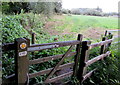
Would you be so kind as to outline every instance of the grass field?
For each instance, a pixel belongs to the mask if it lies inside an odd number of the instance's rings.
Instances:
[[[103,35],[105,31],[105,30],[112,29],[118,29],[118,19],[113,17],[104,17],[92,16],[76,15],[63,15],[61,16],[57,15],[55,16],[50,20],[46,23],[48,33],[52,35],[70,35],[75,36],[79,33],[83,34],[85,39],[91,39],[95,40],[101,37],[101,35]]]
[[[71,15],[73,16],[67,16],[68,20],[70,20],[74,23],[73,28],[76,28],[76,30],[72,30],[77,32],[80,29],[84,29],[92,27],[96,27],[94,28],[98,27],[108,29],[118,29],[118,23],[117,18],[108,17],[104,17],[90,16],[75,15]],[[79,29],[77,29],[78,27]]]

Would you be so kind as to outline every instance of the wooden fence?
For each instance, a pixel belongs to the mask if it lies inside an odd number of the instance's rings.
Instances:
[[[111,38],[114,36],[109,32],[107,31],[106,30],[105,35],[102,40],[103,41],[93,44],[91,44],[91,41],[82,41],[83,35],[79,34],[77,40],[60,42],[51,43],[39,44],[34,44],[35,40],[34,34],[32,34],[33,39],[32,41],[32,45],[30,45],[30,40],[26,38],[21,38],[15,39],[15,42],[13,43],[3,44],[2,49],[3,47],[3,51],[15,50],[15,74],[9,75],[11,76],[6,77],[6,80],[15,80],[17,85],[18,84],[22,83],[25,84],[29,84],[29,79],[32,78],[46,74],[48,74],[47,78],[45,79],[43,83],[46,84],[54,82],[65,78],[68,77],[73,76],[71,77],[76,77],[79,81],[81,83],[85,80],[92,75],[92,74],[96,69],[96,68],[91,71],[87,73],[87,67],[96,62],[99,60],[100,60],[109,55],[110,55],[109,46],[110,48],[111,42],[115,39]],[[35,51],[39,51],[49,49],[62,47],[66,47],[64,46],[70,46],[68,50],[64,53],[66,54],[55,55],[42,58],[35,59],[33,60],[29,60],[29,54],[31,51],[33,55]],[[57,59],[61,59],[53,68],[49,68],[45,70],[42,70],[38,72],[34,73],[29,73],[29,67],[30,65],[43,63],[51,60],[55,60]],[[93,48],[98,47],[98,46],[102,46],[101,47],[100,55],[96,57],[89,60],[89,50]],[[61,69],[61,70],[66,68],[70,68],[70,67],[72,68],[71,71],[55,77],[51,78],[52,76],[56,71]],[[70,56],[74,56],[74,63],[72,63],[62,64],[65,58],[68,57],[72,57]],[[75,46],[76,47],[76,51],[75,52],[71,52],[72,48],[73,50]]]

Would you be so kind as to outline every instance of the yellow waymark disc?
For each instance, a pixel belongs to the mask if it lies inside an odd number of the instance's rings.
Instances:
[[[25,44],[27,43],[22,43],[20,46],[21,49],[25,49],[27,45]]]

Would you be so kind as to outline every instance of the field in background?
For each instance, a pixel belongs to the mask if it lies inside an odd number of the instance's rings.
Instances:
[[[76,15],[57,15],[55,16],[45,24],[45,30],[46,28],[45,32],[46,31],[51,35],[72,35],[73,37],[77,35],[79,33],[86,35],[83,37],[86,38],[88,40],[90,39],[95,40],[102,37],[100,36],[103,35],[105,31],[105,30],[112,29],[118,29],[118,20],[117,18],[109,17],[102,17],[92,16]]]

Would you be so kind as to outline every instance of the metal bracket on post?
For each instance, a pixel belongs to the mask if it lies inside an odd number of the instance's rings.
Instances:
[[[27,49],[30,43],[28,42],[29,41],[24,38],[18,38],[16,39],[15,40],[15,78],[16,76],[15,80],[16,78],[16,83],[17,85],[20,84],[25,84],[27,81],[27,74],[29,71],[29,60],[27,56],[28,56],[28,54]]]

